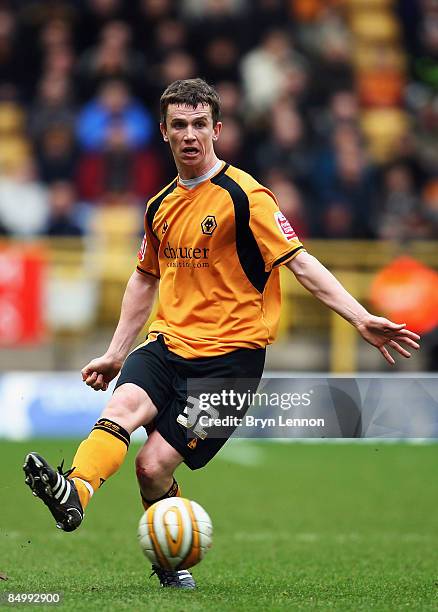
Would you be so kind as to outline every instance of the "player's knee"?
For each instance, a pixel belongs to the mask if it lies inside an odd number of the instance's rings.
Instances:
[[[146,460],[140,456],[137,456],[136,461],[136,472],[139,482],[146,485],[158,482],[164,478],[166,478],[172,474],[172,470],[163,462],[152,460]]]

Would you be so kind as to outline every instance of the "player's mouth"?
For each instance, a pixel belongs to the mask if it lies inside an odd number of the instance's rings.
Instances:
[[[185,157],[194,157],[199,154],[199,149],[196,147],[191,146],[187,146],[182,149],[182,152]]]

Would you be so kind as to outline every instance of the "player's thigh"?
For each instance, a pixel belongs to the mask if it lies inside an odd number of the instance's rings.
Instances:
[[[115,422],[131,433],[141,426],[149,423],[156,417],[158,410],[146,391],[135,384],[131,383],[126,383],[116,388],[113,395],[102,413],[101,417],[106,418]]]
[[[183,462],[184,458],[156,429],[149,436],[147,440],[137,455],[136,460],[136,465],[137,475],[152,479],[158,478],[164,475],[171,475],[179,465]]]
[[[195,362],[191,360],[180,360],[178,381],[174,384],[177,394],[157,420],[156,429],[183,457],[187,466],[194,470],[204,467],[220,450],[233,433],[248,409],[247,403],[237,409],[233,402],[221,403],[213,413],[203,412],[204,416],[211,416],[214,423],[219,420],[220,425],[205,424],[205,419],[201,423],[196,401],[203,394],[222,396],[223,392],[236,392],[245,393],[247,398],[256,391],[263,372],[265,357],[265,349],[239,349],[223,356]],[[195,414],[189,419],[190,408],[195,409]],[[195,426],[189,424],[194,418]]]
[[[162,347],[158,341],[152,341],[135,349],[127,358],[120,373],[113,396],[104,411],[102,416],[113,420],[127,429],[130,433],[139,427],[148,425],[167,404],[173,393],[172,385],[173,373],[166,361]]]

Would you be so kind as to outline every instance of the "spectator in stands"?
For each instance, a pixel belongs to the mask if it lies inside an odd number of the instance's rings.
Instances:
[[[175,17],[177,1],[175,0],[139,0],[140,10],[142,13],[144,22],[151,30],[161,22],[161,21],[170,17]]]
[[[75,59],[74,53],[72,47],[66,46],[62,46],[51,51],[45,55],[43,66],[43,71],[53,77],[60,79],[67,78],[65,79],[70,79],[73,71]]]
[[[39,43],[43,55],[56,51],[62,48],[71,46],[73,37],[72,28],[71,24],[64,20],[59,18],[48,19],[41,29],[39,35]]]
[[[246,0],[181,0],[181,3],[184,16],[191,18],[201,18],[215,20],[220,20],[240,14],[247,7],[248,1]]]
[[[0,84],[4,84],[8,83],[14,86],[14,89],[23,93],[26,88],[26,80],[28,73],[25,63],[20,42],[17,19],[13,11],[3,6],[0,9]]]
[[[375,216],[377,224],[375,232],[379,238],[403,242],[420,236],[422,223],[420,201],[415,191],[414,179],[409,168],[402,163],[393,163],[385,170],[383,180],[383,197]]]
[[[325,218],[335,204],[336,222],[342,228],[347,225],[347,211],[350,218],[351,238],[369,238],[373,236],[372,230],[370,226],[370,216],[375,196],[376,182],[373,168],[369,164],[359,135],[355,127],[347,124],[339,124],[334,130],[330,147],[321,153],[317,159],[312,175],[312,185],[320,207],[320,214],[319,219],[321,231],[324,232]]]
[[[278,201],[279,207],[292,226],[297,235],[305,237],[309,236],[309,231],[308,210],[306,210],[301,193],[293,182],[289,180],[287,175],[277,171],[273,171],[267,175],[268,181],[268,186],[275,195]]]
[[[124,6],[123,0],[85,0],[79,17],[76,24],[76,29],[75,36],[77,48],[81,51],[86,50],[96,43],[100,29],[108,22],[122,19],[127,16]]]
[[[230,35],[222,35],[211,38],[206,45],[204,49],[202,71],[208,81],[215,84],[220,81],[239,82],[239,70],[238,66],[239,54],[239,49],[235,40]]]
[[[340,124],[347,124],[352,126],[357,125],[359,117],[359,107],[357,97],[354,91],[350,89],[343,89],[332,93],[328,106],[323,109],[318,109],[317,112],[312,114],[312,124],[318,137],[323,140],[328,141],[333,130]]]
[[[70,181],[74,177],[76,168],[77,152],[74,137],[74,132],[72,126],[64,124],[51,124],[42,134],[36,148],[39,177],[44,183],[49,184],[55,181]]]
[[[10,235],[18,237],[31,236],[39,234],[45,226],[48,216],[48,206],[46,190],[37,179],[34,165],[31,160],[26,160],[16,169],[13,175],[0,178],[0,223]]]
[[[165,19],[158,23],[153,31],[153,47],[147,50],[147,54],[148,58],[154,65],[163,60],[166,55],[173,51],[183,50],[187,48],[189,35],[187,27],[185,23],[176,19]],[[147,40],[150,45],[150,40],[148,37]]]
[[[215,149],[217,154],[220,158],[249,172],[252,170],[250,163],[251,156],[247,154],[245,138],[245,133],[241,123],[236,120],[233,116],[223,116],[223,126],[220,137],[215,145]]]
[[[290,21],[290,13],[286,3],[282,0],[252,0],[249,4],[249,19],[251,30],[251,35],[253,42],[257,43],[267,30],[277,29],[281,28]]]
[[[142,55],[131,47],[131,28],[122,21],[110,21],[101,29],[99,44],[85,51],[79,59],[77,71],[82,98],[87,99],[94,95],[100,84],[109,79],[117,79],[125,81],[136,95],[142,96],[147,75],[146,68]]]
[[[280,169],[295,182],[300,189],[307,190],[312,164],[312,153],[308,135],[303,120],[291,104],[286,101],[278,101],[272,108],[269,115],[270,123],[266,137],[256,152],[257,168],[259,177],[268,168],[274,167]]]
[[[66,77],[62,78],[47,73],[40,81],[38,95],[34,104],[30,110],[29,117],[29,131],[32,138],[39,143],[43,135],[53,126],[61,126],[73,127],[76,119],[75,107],[72,100],[70,83]]]
[[[134,13],[133,24],[135,35],[136,46],[144,50],[147,56],[155,54],[155,45],[156,39],[153,35],[163,22],[169,19],[176,19],[177,15],[176,4],[175,0],[139,0],[137,9]],[[145,33],[152,34],[152,35],[145,35]]]
[[[114,124],[107,133],[103,151],[86,153],[80,159],[78,170],[78,185],[80,196],[86,201],[95,203],[126,202],[138,203],[146,201],[150,196],[157,192],[164,181],[163,163],[158,153],[152,147],[145,150],[133,150],[131,146],[126,132],[121,125]]]
[[[434,178],[426,184],[422,194],[423,204],[423,210],[422,208],[423,217],[426,223],[425,233],[425,237],[429,239],[436,240],[438,239],[438,179]]]
[[[82,110],[78,118],[77,127],[77,136],[79,144],[86,151],[103,151],[110,131],[116,126],[124,131],[127,145],[130,149],[139,149],[148,145],[152,136],[152,119],[150,114],[136,99],[131,96],[128,86],[121,80],[110,80],[102,85],[96,98],[89,102]]]
[[[294,63],[303,63],[303,58],[294,50],[290,36],[284,29],[267,31],[260,45],[249,52],[242,58],[241,65],[242,76],[248,114],[258,117],[266,113],[285,89],[285,80],[288,68],[292,67]]]
[[[248,25],[248,20],[245,15],[245,10],[249,4],[249,0],[181,0],[181,9],[184,17],[188,18],[191,29],[193,33],[192,38],[194,45],[191,50],[194,53],[200,50],[202,56],[209,41],[219,36],[228,36],[238,44],[241,50],[246,49],[250,32]]]
[[[75,217],[75,212],[76,196],[73,184],[65,181],[57,181],[50,186],[48,195],[49,209],[49,214],[46,225],[41,232],[45,235],[55,237],[78,237],[83,235],[83,231]]]
[[[357,225],[355,221],[354,214],[350,202],[340,199],[336,199],[325,204],[320,219],[319,234],[322,238],[329,239],[349,239],[357,234]]]
[[[237,83],[226,81],[220,81],[215,87],[221,99],[221,107],[223,115],[228,115],[241,116],[243,112],[242,94],[242,90],[239,83]]]
[[[420,28],[420,47],[417,53],[414,62],[414,77],[420,82],[434,92],[438,92],[438,77],[436,67],[438,60],[438,15],[432,13],[426,10],[423,17]]]
[[[318,36],[318,54],[313,56],[312,81],[312,90],[311,95],[313,104],[318,106],[323,107],[327,104],[333,91],[352,89],[354,82],[354,76],[352,62],[352,47],[350,38],[345,28],[342,34],[334,29],[329,29]]]
[[[418,111],[415,123],[414,137],[416,157],[426,175],[431,176],[436,173],[438,166],[438,95],[436,101],[431,97],[424,103]]]
[[[197,72],[197,64],[192,55],[184,51],[180,50],[181,51],[172,51],[165,57],[159,68],[161,85],[160,83],[159,90],[175,80],[182,80],[195,77]]]

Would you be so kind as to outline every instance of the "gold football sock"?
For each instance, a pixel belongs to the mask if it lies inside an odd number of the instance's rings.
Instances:
[[[124,428],[109,419],[101,418],[96,423],[87,439],[80,444],[74,457],[72,471],[69,477],[74,479],[83,509],[85,509],[93,493],[113,474],[120,468],[126,456],[130,441],[130,435]]]
[[[172,497],[181,497],[181,490],[175,478],[174,477],[173,483],[169,490],[165,494],[158,498],[153,500],[147,500],[140,491],[142,503],[145,510],[148,510],[149,507],[155,503],[161,500]]]

